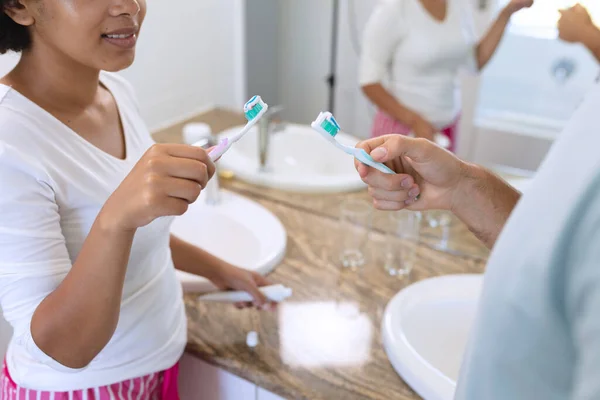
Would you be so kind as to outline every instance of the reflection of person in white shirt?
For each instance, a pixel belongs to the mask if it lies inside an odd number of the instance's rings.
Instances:
[[[561,17],[558,24],[559,36],[562,40],[573,43],[581,43],[587,48],[598,61],[600,61],[600,28],[594,25],[593,21],[586,8],[578,4],[570,8],[561,11]]]
[[[432,139],[436,132],[442,132],[449,137],[454,148],[456,138],[455,134],[460,112],[458,73],[461,67],[466,67],[474,72],[481,70],[492,58],[501,40],[512,14],[533,4],[533,0],[513,0],[503,9],[486,35],[477,43],[470,0],[381,0],[370,19],[364,33],[360,72],[360,83],[365,94],[380,110],[375,118],[372,135],[377,136],[390,133],[408,134],[412,132],[417,136]],[[390,78],[389,84],[384,86],[383,82],[386,77]]]

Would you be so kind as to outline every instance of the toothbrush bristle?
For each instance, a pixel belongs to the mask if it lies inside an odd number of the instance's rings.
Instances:
[[[252,107],[253,103],[257,100],[258,96],[256,95],[250,99],[250,100],[245,103],[244,108],[244,109],[248,109]]]
[[[333,137],[334,137],[339,133],[340,129],[339,125],[338,125],[336,120],[332,117],[331,118],[324,120],[321,124],[321,128],[322,128]]]
[[[266,111],[268,105],[264,102],[260,96],[254,95],[244,106],[244,112],[246,117],[248,121],[252,121]]]
[[[262,112],[263,108],[262,104],[260,103],[256,103],[252,108],[248,109],[245,113],[246,118],[248,121],[252,121],[255,118]]]

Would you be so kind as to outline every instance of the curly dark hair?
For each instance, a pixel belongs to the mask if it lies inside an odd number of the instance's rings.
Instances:
[[[0,0],[0,55],[10,51],[20,52],[29,48],[31,42],[31,38],[27,27],[18,24],[11,19],[6,13],[6,8],[13,6],[19,6],[16,0]]]

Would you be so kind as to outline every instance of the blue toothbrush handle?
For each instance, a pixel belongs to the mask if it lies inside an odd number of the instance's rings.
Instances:
[[[355,158],[359,160],[359,161],[380,171],[387,174],[397,174],[388,167],[382,163],[374,161],[374,160],[365,150],[361,149],[355,154]]]

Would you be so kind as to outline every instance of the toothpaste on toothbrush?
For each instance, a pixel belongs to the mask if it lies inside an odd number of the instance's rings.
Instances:
[[[209,155],[212,161],[216,161],[228,151],[234,143],[238,141],[264,116],[268,109],[268,104],[265,103],[260,96],[253,96],[244,106],[244,113],[248,122],[238,133],[228,138],[222,139],[218,145],[213,149],[211,151]]]

